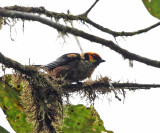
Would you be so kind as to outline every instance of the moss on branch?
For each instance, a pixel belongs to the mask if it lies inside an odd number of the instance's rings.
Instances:
[[[75,21],[79,20],[87,23],[98,29],[103,32],[113,35],[114,37],[123,36],[132,36],[141,34],[147,32],[152,29],[158,27],[160,24],[160,22],[157,23],[143,29],[137,30],[138,31],[128,32],[123,31],[121,32],[117,32],[110,29],[102,26],[93,21],[87,17],[87,15],[90,11],[95,5],[98,1],[98,0],[95,1],[95,2],[85,13],[77,15],[66,14],[64,13],[59,13],[51,11],[46,10],[44,7],[26,7],[20,6],[14,5],[16,6],[5,7],[5,9],[17,11],[32,13],[36,13],[41,15],[42,14],[48,17],[54,18],[53,17],[57,20],[62,19],[66,20],[64,21],[71,20],[77,20]]]

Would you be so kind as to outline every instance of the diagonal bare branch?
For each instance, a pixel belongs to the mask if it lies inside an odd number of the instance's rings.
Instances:
[[[96,0],[92,6],[84,13],[85,16],[89,15],[88,14],[93,8],[97,3],[99,0]]]

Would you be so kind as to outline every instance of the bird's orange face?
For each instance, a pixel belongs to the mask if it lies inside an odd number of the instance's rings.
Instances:
[[[87,52],[83,54],[85,60],[87,60],[91,62],[92,63],[97,63],[99,64],[106,61],[102,59],[99,54],[92,52]]]

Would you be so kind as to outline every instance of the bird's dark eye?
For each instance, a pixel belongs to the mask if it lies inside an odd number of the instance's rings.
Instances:
[[[100,57],[98,55],[94,54],[92,56],[94,60],[100,60]]]
[[[85,60],[88,60],[89,62],[89,56],[86,52],[84,55]]]

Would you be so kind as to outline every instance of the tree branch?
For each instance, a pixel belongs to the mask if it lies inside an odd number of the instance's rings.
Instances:
[[[5,7],[5,9],[13,10],[18,11],[24,12],[35,13],[42,14],[48,17],[53,17],[57,19],[58,19],[62,18],[66,20],[80,20],[87,23],[100,30],[106,33],[113,35],[114,37],[123,36],[131,36],[136,35],[147,32],[152,29],[158,27],[160,24],[160,22],[159,22],[148,27],[137,31],[131,32],[124,32],[126,31],[118,32],[114,31],[108,28],[106,28],[96,23],[90,19],[85,15],[85,12],[84,14],[76,15],[76,16],[74,15],[62,13],[59,13],[48,11],[43,7],[25,7],[14,5],[16,6]],[[99,1],[96,1],[91,7],[97,3]]]
[[[82,13],[82,17],[83,15],[87,16],[88,14],[93,8],[97,3],[99,0],[96,0],[92,6],[83,14]]]
[[[34,108],[34,111],[32,111],[31,114],[34,112],[35,114],[35,116],[31,119],[33,119],[32,123],[34,123],[35,120],[36,122],[35,127],[38,132],[46,130],[51,132],[55,131],[55,128],[51,124],[52,122],[56,122],[58,116],[59,118],[60,116],[61,111],[57,109],[61,108],[57,105],[62,105],[62,101],[61,94],[57,91],[58,87],[57,87],[50,82],[35,69],[33,67],[29,66],[24,66],[17,62],[11,59],[6,57],[1,53],[0,54],[0,63],[4,64],[6,67],[11,68],[20,72],[21,73],[26,75],[25,79],[28,81],[32,89],[27,89],[27,91],[31,90],[31,94],[29,95],[25,95],[25,98],[22,98],[22,100],[27,98],[27,100],[30,99],[34,102],[33,103],[29,103],[26,100],[27,106],[24,108],[30,112],[30,110]],[[53,101],[52,108],[51,110],[47,105],[48,104],[50,104],[47,98],[50,96],[51,95],[55,98],[52,98],[52,103]],[[50,94],[50,95],[47,94],[49,90]],[[30,115],[28,116],[32,117],[32,115]],[[43,108],[44,108],[44,110],[40,109]],[[42,115],[46,114],[45,115],[45,116]]]
[[[15,11],[6,10],[1,8],[0,11],[0,15],[4,17],[19,18],[27,20],[31,20],[40,22],[58,30],[64,33],[68,33],[81,37],[90,41],[93,42],[99,43],[107,47],[108,47],[113,50],[120,54],[125,58],[132,60],[138,61],[148,65],[160,68],[160,61],[152,60],[138,55],[130,52],[118,46],[111,41],[106,40],[97,36],[84,32],[75,28],[70,28],[70,27],[59,24],[45,18],[40,17],[40,16],[23,12]]]
[[[110,86],[107,82],[103,83],[104,82],[95,82],[92,84],[83,84],[78,86],[75,84],[70,84],[63,87],[64,92],[67,88],[67,91],[70,93],[77,92],[83,88],[83,91],[87,91],[88,92],[90,90],[98,92],[105,94],[106,92],[110,92],[111,91]],[[147,90],[151,88],[159,88],[160,86],[160,84],[146,84],[130,83],[112,83],[112,84],[116,91],[117,90],[121,89],[130,90],[136,90],[143,89]]]
[[[37,74],[37,72],[29,67],[27,65],[26,67],[15,61],[11,59],[6,57],[0,52],[0,63],[4,64],[6,67],[15,69],[15,70],[19,71],[24,74],[26,74],[26,75],[31,77],[32,76],[36,74]]]
[[[43,89],[47,87],[49,88],[53,91],[55,90],[56,95],[59,95],[57,91],[59,90],[55,89],[57,90],[53,89],[57,86],[51,84],[51,82],[58,84],[64,82],[62,81],[53,81],[53,80],[50,82],[33,67],[31,66],[25,66],[11,59],[6,57],[1,53],[0,54],[0,63],[4,64],[5,66],[9,68],[13,68],[15,70],[19,71],[19,72],[28,76],[29,76],[34,84],[33,86],[36,88],[40,90],[45,90]],[[107,81],[105,77],[104,76],[104,80],[103,77],[100,81],[96,81],[91,84],[86,82],[87,83],[81,84],[63,84],[61,89],[65,92],[65,91],[69,92],[73,92],[77,91],[82,90],[82,88],[87,91],[88,91],[88,89],[96,90],[97,92],[100,91],[104,91],[109,90],[110,86],[108,82],[108,78],[107,77]],[[146,84],[128,83],[112,83],[115,89],[130,89],[128,90],[142,89],[159,88],[160,86],[160,84]],[[43,86],[37,82],[38,80],[43,81]],[[37,79],[34,78],[35,74]]]
[[[160,24],[160,22],[159,22],[155,24],[153,24],[153,25],[143,29],[137,31],[131,32],[123,32],[125,31],[119,32],[113,31],[98,24],[94,22],[88,18],[87,20],[86,18],[86,22],[98,29],[102,31],[110,34],[114,36],[114,37],[123,36],[132,36],[140,34],[147,32],[152,29],[158,27]]]

